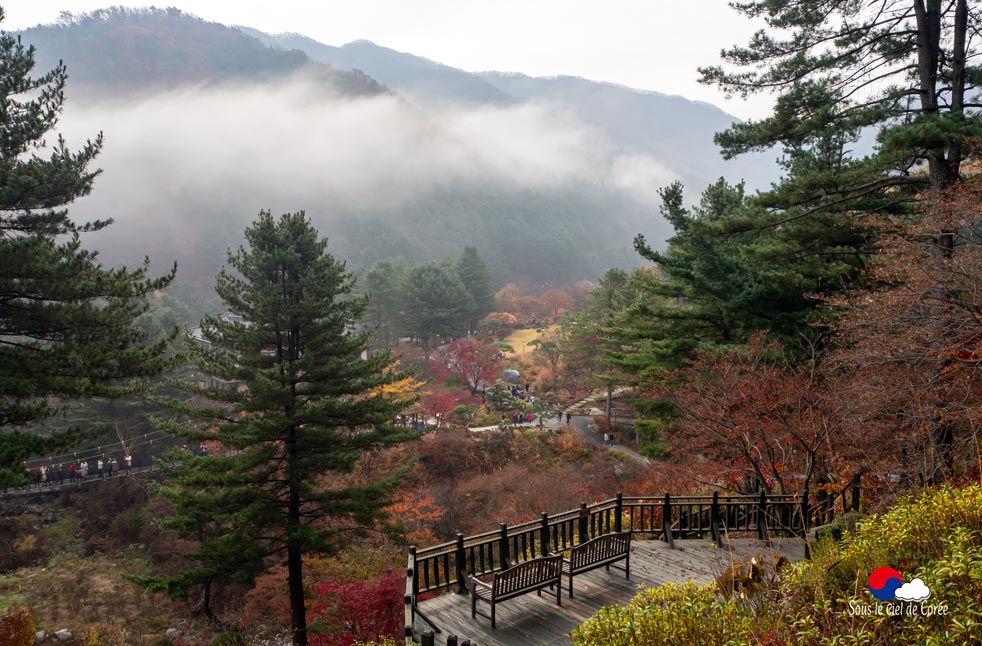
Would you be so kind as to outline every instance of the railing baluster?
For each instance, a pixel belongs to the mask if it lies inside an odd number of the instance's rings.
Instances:
[[[462,594],[466,592],[466,558],[464,544],[464,534],[458,531],[456,538],[455,561],[458,593]]]
[[[589,536],[588,525],[588,513],[586,503],[581,502],[579,515],[578,518],[578,535],[577,544],[581,544],[587,541]]]
[[[508,535],[506,523],[500,523],[500,537],[499,556],[502,569],[507,569],[511,564],[509,552]]]
[[[545,556],[550,553],[549,538],[549,527],[548,514],[545,512],[541,512],[541,522],[539,538],[540,544],[540,556]]]
[[[623,500],[623,494],[619,491],[616,495],[616,501],[614,511],[614,532],[618,533],[622,531]]]

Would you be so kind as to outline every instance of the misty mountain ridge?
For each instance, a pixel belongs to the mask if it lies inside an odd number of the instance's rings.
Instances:
[[[341,70],[358,70],[386,85],[422,107],[430,109],[464,105],[510,105],[516,103],[516,99],[479,76],[421,57],[384,47],[367,40],[357,40],[338,47],[324,44],[301,34],[287,33],[272,35],[246,26],[236,26],[235,28],[269,46],[283,50],[300,50],[312,59]]]
[[[108,94],[138,96],[152,91],[172,89],[177,86],[235,81],[244,82],[268,82],[291,75],[303,75],[346,96],[374,95],[388,90],[373,79],[359,72],[343,71],[313,60],[301,51],[270,48],[239,31],[217,23],[205,21],[175,9],[132,9],[115,7],[84,14],[65,14],[58,24],[33,27],[20,32],[24,41],[36,47],[36,69],[52,69],[61,59],[70,66],[67,94],[70,98],[103,97]]]
[[[240,243],[243,229],[263,207],[276,212],[306,210],[335,252],[357,270],[385,257],[418,262],[458,253],[466,245],[476,245],[499,281],[516,280],[555,285],[597,276],[609,267],[639,264],[630,242],[640,232],[656,244],[668,236],[670,228],[658,214],[657,189],[678,177],[693,182],[694,191],[715,177],[699,177],[682,163],[692,142],[660,159],[649,152],[660,144],[655,137],[631,136],[632,128],[644,128],[647,116],[617,114],[627,107],[651,109],[645,101],[693,102],[580,79],[542,79],[494,73],[476,75],[360,40],[337,49],[297,35],[287,40],[310,51],[270,48],[243,30],[204,21],[175,10],[106,10],[23,31],[23,41],[36,46],[40,71],[63,59],[69,70],[68,103],[59,128],[73,146],[105,129],[106,145],[96,164],[104,170],[92,194],[71,207],[77,221],[111,217],[117,223],[89,241],[110,262],[137,262],[147,253],[162,266],[177,258],[180,296],[206,298],[227,249]],[[702,104],[705,113],[722,124],[733,118]]]
[[[433,111],[460,106],[499,106],[531,101],[545,102],[572,111],[585,122],[604,131],[613,145],[627,153],[651,155],[677,174],[696,194],[720,176],[745,180],[751,189],[763,189],[778,178],[773,154],[746,155],[736,160],[723,160],[713,140],[713,135],[740,120],[710,103],[603,81],[596,81],[574,76],[535,77],[513,72],[468,72],[417,56],[396,51],[366,40],[358,40],[339,47],[324,44],[302,35],[291,33],[272,35],[248,27],[236,27],[270,46],[303,51],[312,59],[343,70],[359,70],[389,87],[425,109]]]

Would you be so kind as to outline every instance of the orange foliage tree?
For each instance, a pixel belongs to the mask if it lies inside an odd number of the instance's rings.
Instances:
[[[693,472],[707,484],[748,492],[761,490],[786,494],[808,491],[817,470],[824,478],[827,467],[825,460],[829,442],[841,429],[842,418],[834,397],[830,396],[816,371],[794,366],[787,361],[780,345],[761,332],[755,335],[744,345],[724,351],[699,350],[686,366],[672,373],[669,386],[655,393],[671,402],[679,414],[674,423],[676,430],[674,453],[677,459],[692,466]]]
[[[556,317],[573,306],[573,298],[564,291],[556,289],[550,289],[545,291],[540,295],[539,299],[544,305],[551,316]]]
[[[825,365],[851,407],[850,427],[860,431],[854,442],[860,467],[916,487],[969,473],[978,474],[982,417],[982,382],[977,378],[982,359],[982,232],[978,215],[982,198],[982,180],[975,175],[956,187],[926,197],[922,217],[913,222],[881,221],[879,252],[868,273],[873,291],[844,295],[830,302],[843,314],[833,325],[838,347]]]

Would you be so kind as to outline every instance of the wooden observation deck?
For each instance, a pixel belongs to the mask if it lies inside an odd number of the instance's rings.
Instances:
[[[640,588],[671,582],[709,583],[728,566],[757,554],[781,554],[793,561],[807,556],[804,538],[809,528],[830,522],[838,514],[859,509],[860,489],[858,478],[838,492],[811,500],[806,496],[755,495],[732,496],[632,497],[621,496],[554,515],[542,514],[540,519],[468,537],[458,533],[455,541],[421,549],[410,548],[405,598],[406,644],[466,646],[570,645],[569,632],[606,605],[628,603]],[[467,576],[489,574],[539,556],[559,553],[597,536],[624,531],[632,532],[631,578],[628,582],[618,570],[597,569],[574,578],[575,599],[564,598],[560,607],[550,595],[526,595],[500,604],[497,630],[481,617],[472,620],[466,588]]]

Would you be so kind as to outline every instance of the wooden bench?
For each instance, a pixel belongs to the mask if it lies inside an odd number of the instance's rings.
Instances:
[[[478,600],[491,604],[491,615],[481,615],[490,618],[492,628],[496,628],[495,611],[496,603],[534,591],[541,596],[541,589],[555,586],[557,604],[561,606],[561,593],[562,555],[555,555],[536,558],[513,566],[505,570],[491,574],[487,582],[472,576],[468,578],[468,587],[471,593],[471,608],[472,618],[476,617]]]
[[[631,532],[626,531],[617,533],[603,535],[571,548],[562,562],[562,574],[569,576],[569,597],[573,598],[573,575],[585,572],[604,566],[609,570],[612,564],[621,560],[625,560],[625,566],[613,566],[625,572],[626,578],[630,579],[630,544]]]

